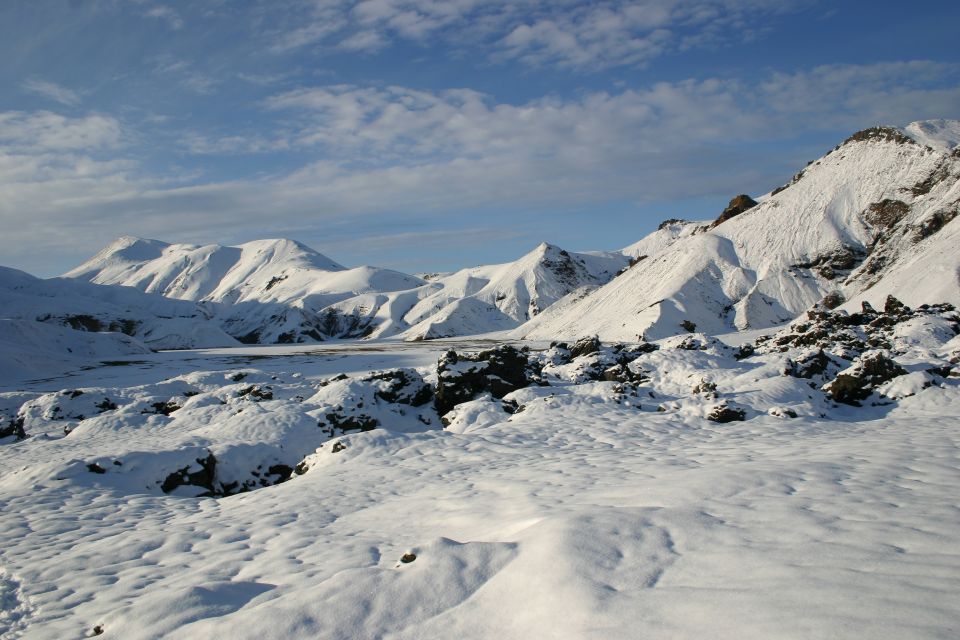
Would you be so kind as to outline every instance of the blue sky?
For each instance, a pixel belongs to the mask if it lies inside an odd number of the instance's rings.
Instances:
[[[960,5],[950,2],[825,2],[810,0],[656,0],[606,2],[465,0],[268,0],[184,2],[149,0],[5,0],[0,9],[0,211],[0,263],[47,277],[70,269],[120,234],[179,242],[230,244],[267,237],[295,237],[345,265],[376,264],[411,272],[443,270],[514,259],[543,240],[574,250],[609,250],[633,243],[668,217],[713,218],[735,193],[764,194],[855,130],[880,123],[901,125],[920,118],[960,118],[960,48],[955,44]]]

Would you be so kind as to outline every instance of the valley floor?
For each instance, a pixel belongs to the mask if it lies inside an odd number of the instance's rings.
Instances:
[[[503,414],[480,401],[450,427],[380,429],[340,436],[311,456],[306,472],[280,484],[221,498],[162,493],[131,481],[170,437],[164,427],[185,430],[175,447],[204,446],[220,411],[256,413],[260,420],[289,424],[305,393],[327,393],[319,381],[334,374],[396,367],[433,368],[444,345],[397,344],[382,351],[303,353],[284,347],[226,352],[156,354],[129,366],[83,372],[66,379],[27,384],[25,399],[53,389],[103,387],[116,400],[136,384],[152,393],[172,375],[198,392],[183,409],[197,424],[131,410],[125,419],[85,419],[65,438],[59,422],[25,440],[0,445],[0,637],[68,639],[101,634],[106,638],[660,638],[957,638],[960,631],[960,387],[955,378],[889,405],[820,409],[812,398],[796,420],[769,415],[762,406],[797,397],[806,382],[765,376],[762,364],[739,363],[722,373],[719,358],[702,352],[656,353],[659,375],[636,396],[619,396],[608,382],[532,387],[513,394],[522,411]],[[757,410],[746,421],[711,423],[671,396],[671,385],[705,373]],[[209,384],[235,370],[273,390],[275,398],[246,404]],[[92,461],[109,468],[102,473],[86,471]]]

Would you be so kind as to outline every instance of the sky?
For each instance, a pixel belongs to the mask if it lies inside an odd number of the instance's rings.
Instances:
[[[733,195],[767,193],[855,131],[879,124],[901,125],[928,118],[960,118],[960,49],[955,42],[960,3],[943,1],[695,0],[594,1],[558,0],[213,0],[186,2],[151,0],[2,0],[0,18],[0,264],[47,278],[80,264],[118,236],[131,235],[173,242],[235,244],[260,238],[298,239],[346,266],[372,264],[412,272],[442,271],[515,259],[544,240],[571,250],[615,250],[634,242],[668,218],[713,219]]]

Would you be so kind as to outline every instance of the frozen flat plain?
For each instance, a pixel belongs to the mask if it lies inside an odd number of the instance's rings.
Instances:
[[[348,381],[329,383],[330,377],[405,366],[435,382],[437,357],[446,349],[481,349],[490,343],[460,340],[443,343],[344,343],[330,346],[268,347],[149,354],[125,366],[107,366],[7,387],[3,402],[35,402],[27,439],[0,445],[0,637],[5,638],[250,638],[956,638],[960,633],[960,390],[955,377],[911,388],[907,376],[889,394],[897,400],[856,407],[829,403],[803,379],[783,376],[776,355],[736,361],[716,346],[698,350],[663,348],[638,360],[652,375],[631,396],[612,382],[579,380],[561,365],[549,386],[531,386],[508,395],[524,410],[510,414],[489,396],[458,407],[448,429],[413,421],[415,410],[392,414]],[[215,450],[223,465],[238,464],[266,447],[308,447],[307,470],[289,481],[228,497],[194,497],[178,490],[167,495],[143,480],[189,448]],[[312,441],[316,415],[362,396],[385,428]],[[748,420],[721,423],[704,420],[711,394],[690,394],[690,386],[703,378],[717,385],[716,394],[746,408]],[[120,406],[93,417],[70,417],[71,408],[104,395]],[[154,400],[177,396],[184,407],[169,415],[145,412]],[[273,397],[255,403],[236,389],[245,384],[269,386]],[[921,345],[929,358],[945,354],[942,341]],[[67,419],[43,418],[56,402]],[[80,397],[47,392],[83,389]],[[783,406],[791,406],[798,418],[783,418]]]

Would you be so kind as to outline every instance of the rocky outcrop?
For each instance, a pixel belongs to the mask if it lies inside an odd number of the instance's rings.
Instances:
[[[508,345],[503,345],[496,348],[474,354],[459,354],[454,351],[449,351],[440,358],[437,368],[438,382],[433,404],[441,417],[459,403],[468,401],[483,393],[489,393],[496,398],[501,398],[511,392],[539,381],[539,371],[535,363],[529,361],[527,351]]]
[[[716,227],[726,221],[733,218],[750,209],[758,205],[758,203],[748,195],[744,194],[740,194],[731,199],[728,205],[716,220],[711,224],[710,228]]]
[[[869,397],[878,386],[896,377],[908,373],[903,368],[881,351],[863,357],[851,367],[842,372],[831,382],[824,386],[824,390],[836,401],[860,407],[860,401],[864,400]]]

